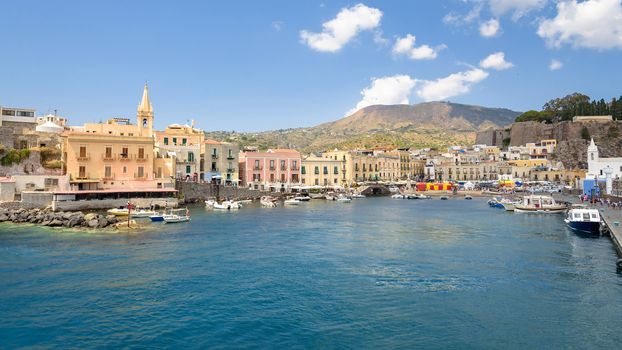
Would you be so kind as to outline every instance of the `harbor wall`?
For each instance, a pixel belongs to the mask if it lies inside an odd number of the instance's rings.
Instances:
[[[217,196],[221,198],[248,199],[257,199],[268,193],[262,191],[240,187],[234,187],[219,185],[214,185],[207,183],[183,182],[178,182],[178,188],[181,198],[187,202],[191,202],[200,201],[215,197]],[[280,193],[270,193],[270,195],[278,196]]]
[[[31,191],[21,191],[21,202],[26,204],[28,207],[39,208],[44,208],[52,204],[53,196],[53,192]]]
[[[84,211],[109,209],[127,205],[127,199],[106,199],[102,200],[89,200],[67,201],[52,201],[52,211]],[[139,207],[149,207],[152,205],[157,205],[161,207],[176,207],[178,204],[178,199],[174,198],[132,198],[132,203]]]

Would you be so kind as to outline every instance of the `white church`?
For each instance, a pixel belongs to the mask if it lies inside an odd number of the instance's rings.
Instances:
[[[600,158],[598,148],[595,144],[592,138],[587,150],[588,160],[588,171],[586,175],[586,179],[605,179],[608,172],[611,172],[611,179],[622,178],[622,158]]]

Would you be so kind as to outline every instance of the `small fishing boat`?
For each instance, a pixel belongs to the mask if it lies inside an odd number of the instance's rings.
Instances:
[[[310,201],[311,198],[309,196],[297,195],[299,196],[296,196],[293,198],[299,201],[302,202]]]
[[[337,195],[333,192],[330,192],[325,195],[325,199],[328,200],[333,201],[337,199]]]
[[[260,204],[264,207],[277,207],[277,198],[270,196],[262,196],[260,199]]]
[[[395,194],[390,197],[393,199],[406,199],[406,197],[404,195],[400,194]]]
[[[425,195],[421,193],[418,194],[414,196],[416,196],[416,199],[430,199],[433,197],[426,195]]]
[[[557,203],[552,196],[538,195],[531,195],[523,197],[522,203],[514,204],[514,211],[521,213],[562,213],[566,211],[567,207],[566,205]]]
[[[243,207],[240,203],[232,201],[224,201],[220,203],[215,202],[213,205],[214,210],[215,209],[222,210],[235,210],[240,209]]]
[[[186,222],[190,221],[190,214],[188,209],[186,208],[182,208],[178,209],[170,209],[168,213],[163,215],[163,221],[166,223],[177,223]]]
[[[472,200],[473,198],[472,196],[467,194],[467,195],[464,196],[464,199],[467,200]]]
[[[359,199],[366,198],[366,196],[362,194],[358,193],[355,193],[350,196],[353,199]]]
[[[213,207],[216,202],[217,201],[213,200],[209,199],[211,200],[206,200],[205,203],[207,207],[212,207],[213,209]]]
[[[601,220],[600,215],[598,209],[591,209],[584,205],[575,205],[568,211],[567,216],[564,220],[567,225],[573,230],[582,232],[598,234],[600,231]]]
[[[153,222],[160,222],[164,221],[164,214],[160,213],[156,213],[156,214],[149,216],[150,220]]]
[[[131,213],[130,213],[132,218],[147,218],[149,217],[157,214],[157,212],[152,210],[143,209],[139,209],[135,211],[131,211]]]
[[[441,195],[440,200],[447,200],[450,198],[447,196],[442,196]]]

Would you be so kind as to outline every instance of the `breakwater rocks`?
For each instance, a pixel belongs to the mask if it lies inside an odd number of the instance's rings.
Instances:
[[[81,212],[54,212],[48,209],[27,209],[23,208],[15,209],[0,208],[0,222],[25,223],[37,224],[50,227],[83,228],[99,229],[109,227],[115,227],[120,222],[115,216],[92,213],[85,214]]]

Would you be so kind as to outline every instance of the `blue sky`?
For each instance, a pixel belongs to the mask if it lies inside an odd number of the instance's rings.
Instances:
[[[3,1],[0,37],[4,51],[0,59],[0,106],[34,107],[41,113],[56,109],[74,125],[119,116],[134,117],[144,82],[148,81],[158,127],[193,119],[204,130],[263,130],[314,125],[341,118],[349,112],[373,103],[416,103],[428,100],[442,100],[493,107],[505,107],[521,111],[540,108],[547,100],[577,91],[605,99],[622,94],[617,86],[622,77],[618,62],[622,45],[622,5],[620,0],[555,1],[535,0],[361,1],[223,1]],[[552,60],[558,61],[557,69],[551,70]]]

